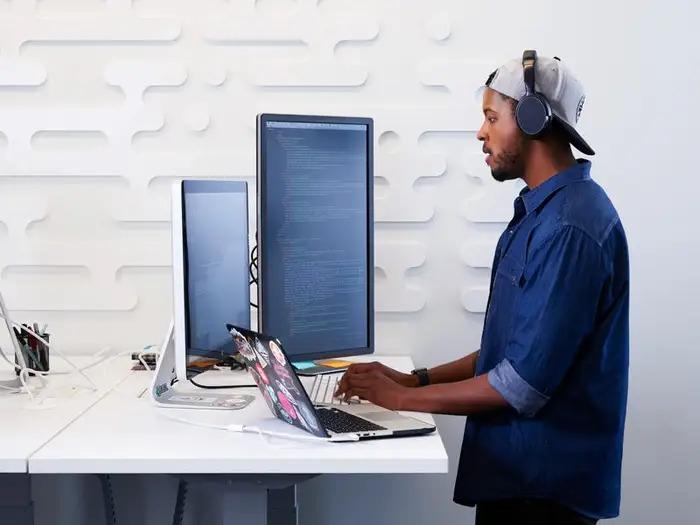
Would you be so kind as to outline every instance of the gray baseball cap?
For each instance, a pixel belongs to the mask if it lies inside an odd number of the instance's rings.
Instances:
[[[537,56],[535,75],[535,90],[547,98],[555,120],[568,136],[570,144],[583,153],[589,155],[595,155],[594,151],[575,129],[584,105],[585,97],[583,86],[570,70],[561,61],[558,57],[552,58]],[[522,59],[514,59],[509,61],[494,72],[486,82],[486,86],[508,97],[519,100],[526,94],[526,89],[523,72]]]

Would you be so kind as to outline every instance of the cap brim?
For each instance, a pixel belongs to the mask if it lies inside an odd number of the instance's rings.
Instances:
[[[553,116],[556,122],[564,131],[568,137],[571,145],[581,152],[587,155],[595,155],[594,151],[575,129],[565,121],[555,114]]]

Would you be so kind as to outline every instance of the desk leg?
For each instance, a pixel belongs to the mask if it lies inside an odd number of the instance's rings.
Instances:
[[[286,488],[278,489],[267,489],[267,525],[298,525],[296,484]]]
[[[186,481],[189,485],[206,484],[215,484],[243,497],[245,504],[231,511],[232,515],[236,515],[236,522],[264,525],[298,525],[296,494],[296,485],[316,476],[312,474],[292,475],[294,474],[264,475],[210,475],[192,474],[176,476],[181,480]]]
[[[4,525],[34,525],[33,504],[31,494],[31,482],[30,475],[25,473],[8,473],[6,474],[0,474],[0,523]]]

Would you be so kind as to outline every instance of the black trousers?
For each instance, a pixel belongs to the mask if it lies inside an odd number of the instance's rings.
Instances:
[[[583,516],[557,503],[546,500],[517,499],[502,500],[477,504],[475,525],[594,525],[597,520]]]

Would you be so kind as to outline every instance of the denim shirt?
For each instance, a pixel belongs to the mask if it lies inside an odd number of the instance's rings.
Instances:
[[[511,405],[508,409],[469,417],[466,424],[454,496],[455,502],[471,506],[482,501],[516,498],[550,499],[591,518],[610,518],[619,514],[622,449],[627,396],[629,332],[628,328],[629,276],[627,241],[617,212],[601,187],[590,178],[590,162],[581,160],[532,190],[526,188],[514,202],[514,216],[498,242],[493,265],[490,291],[476,373],[487,374],[489,383]]]

